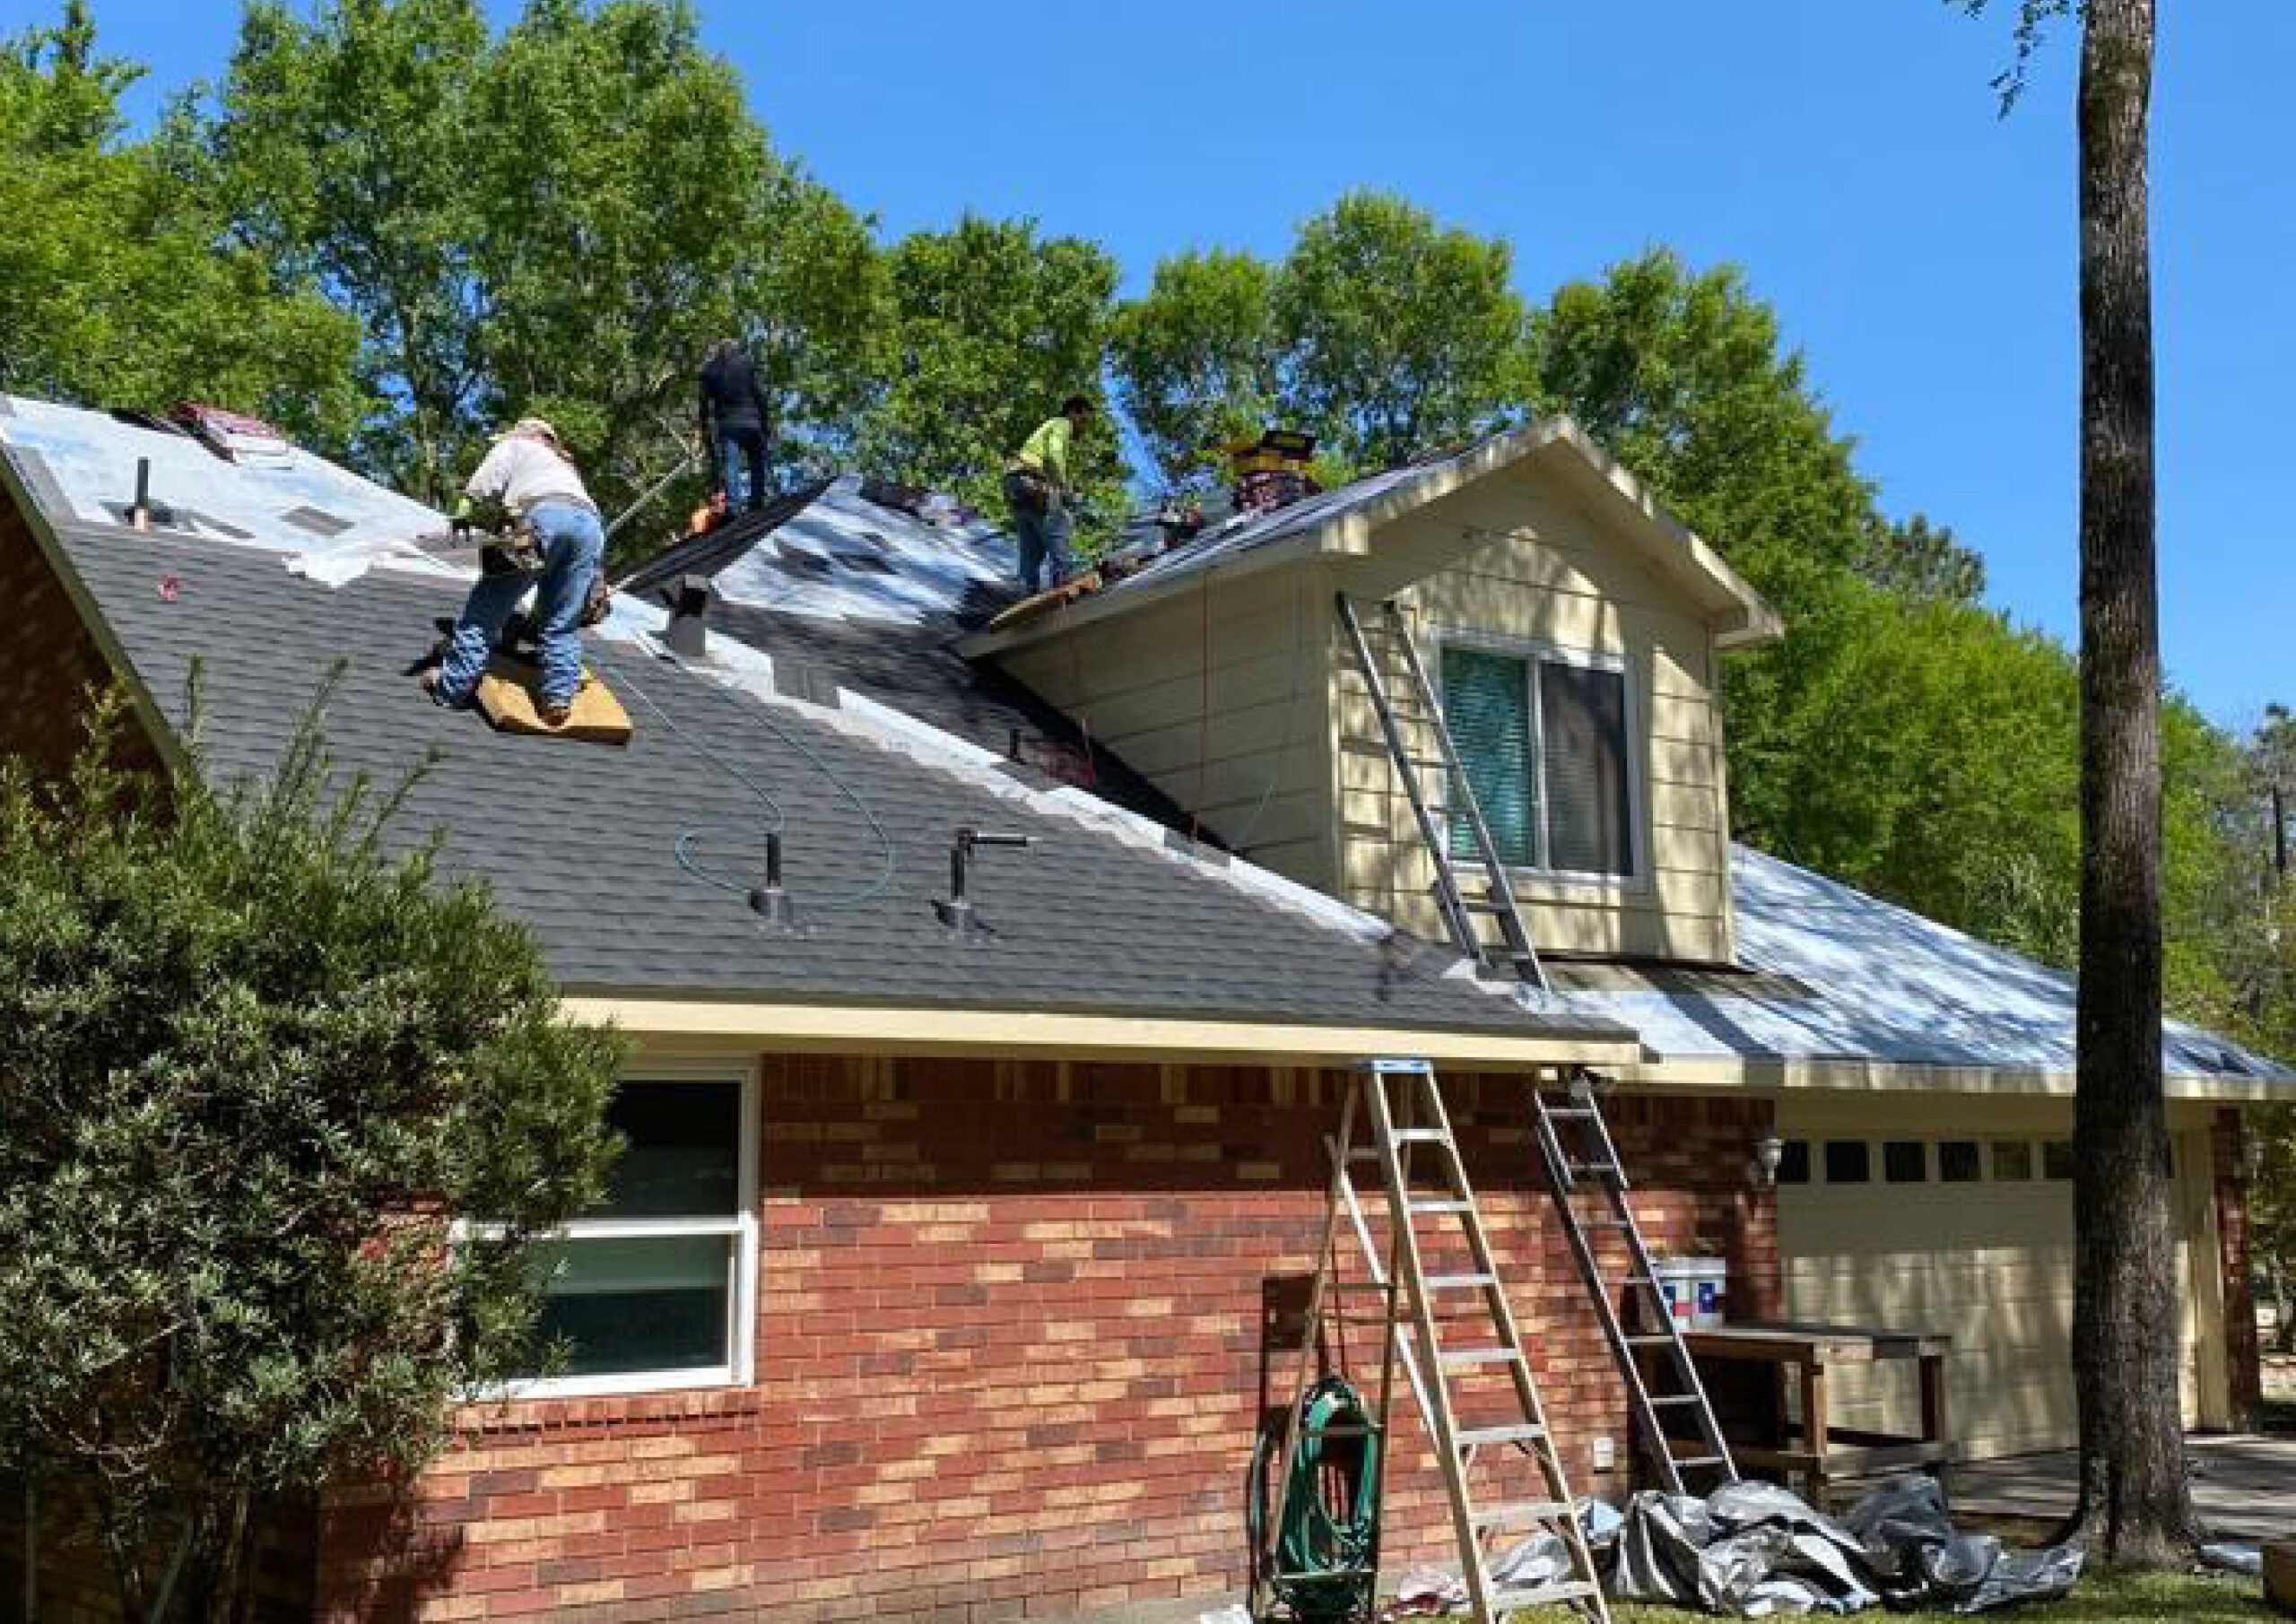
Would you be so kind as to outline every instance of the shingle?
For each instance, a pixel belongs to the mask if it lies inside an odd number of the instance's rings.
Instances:
[[[656,994],[1619,1035],[1596,1017],[1528,1015],[1502,997],[1439,975],[1408,942],[1387,948],[1096,829],[840,728],[807,707],[761,701],[629,647],[590,640],[585,654],[630,708],[639,733],[627,750],[492,734],[477,716],[435,708],[408,674],[459,592],[413,576],[377,571],[333,592],[288,575],[276,555],[210,542],[73,526],[57,539],[146,687],[181,727],[187,673],[198,661],[209,771],[228,778],[269,772],[332,665],[344,668],[325,725],[337,767],[394,784],[435,749],[440,757],[410,791],[394,838],[407,846],[443,829],[448,872],[486,880],[505,908],[532,925],[568,988]],[[963,823],[1030,835],[1031,850],[980,854],[972,892],[995,937],[962,942],[939,924],[930,905],[945,892],[951,836]],[[807,928],[794,937],[763,930],[743,898],[778,809],[785,840],[787,883]],[[680,865],[681,836],[691,859],[727,890]]]

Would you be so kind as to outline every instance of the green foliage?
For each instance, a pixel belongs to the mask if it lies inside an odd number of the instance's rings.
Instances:
[[[248,240],[284,274],[311,276],[361,324],[361,378],[372,408],[353,448],[361,465],[425,499],[443,504],[503,421],[531,411],[551,418],[567,439],[603,508],[615,513],[691,452],[694,377],[712,339],[731,334],[760,341],[764,378],[796,434],[776,452],[786,467],[814,443],[840,444],[874,385],[884,276],[863,221],[776,155],[749,113],[736,72],[700,48],[690,7],[677,0],[532,0],[516,25],[494,37],[476,0],[334,0],[307,22],[279,0],[256,0],[209,124],[191,145]],[[665,499],[675,505],[700,487],[698,471]]]
[[[1663,248],[1613,266],[1599,282],[1565,283],[1534,319],[1531,393],[1540,409],[1563,411],[1659,492],[1680,517],[1714,543],[1792,623],[1832,596],[1875,521],[1872,487],[1853,467],[1854,442],[1833,432],[1830,412],[1809,384],[1802,358],[1784,346],[1774,312],[1749,291],[1733,266],[1696,274]]]
[[[886,383],[860,421],[857,447],[864,465],[888,477],[945,491],[990,512],[1002,513],[1001,473],[1027,436],[1073,393],[1096,397],[1118,272],[1111,256],[1100,247],[1076,238],[1040,238],[1031,221],[991,221],[968,214],[950,231],[913,233],[888,250],[891,302]],[[1086,520],[1079,528],[1089,552],[1124,516],[1127,507],[1121,459],[1104,418],[1097,418],[1078,441],[1071,456]]]
[[[471,116],[488,37],[477,0],[336,0],[306,22],[281,0],[249,0],[213,122],[199,126],[185,162],[205,171],[243,238],[285,275],[313,280],[357,320],[361,338],[358,371],[368,409],[351,451],[378,478],[435,504],[447,502],[458,465],[469,460],[486,394],[481,333],[489,305],[475,264],[480,202],[472,187],[487,135]]]
[[[1273,290],[1275,326],[1283,350],[1284,400],[1299,420],[1326,436],[1359,469],[1375,468],[1483,430],[1504,415],[1525,338],[1526,309],[1510,284],[1511,251],[1505,240],[1439,227],[1429,213],[1396,197],[1365,193],[1350,195],[1302,225]]]
[[[1248,253],[1188,252],[1159,263],[1149,293],[1118,309],[1110,340],[1110,363],[1126,413],[1147,447],[1164,486],[1184,491],[1213,482],[1225,470],[1215,447],[1267,428],[1278,416],[1280,353],[1274,328],[1274,271]]]
[[[1909,520],[1871,526],[1856,567],[1866,580],[1903,599],[1976,604],[1984,595],[1987,577],[1981,557],[1959,544],[1949,526],[1932,525],[1925,515],[1917,514]]]
[[[1524,352],[1526,311],[1510,284],[1511,252],[1505,241],[1439,225],[1430,213],[1394,196],[1360,192],[1303,223],[1285,259],[1274,266],[1239,252],[1185,253],[1160,263],[1150,291],[1119,311],[1109,352],[1120,394],[1167,486],[1186,489],[1216,478],[1205,447],[1277,422],[1311,429],[1323,439],[1323,472],[1336,481],[1484,431],[1510,415]]]
[[[36,786],[15,763],[0,769],[0,1463],[93,1489],[129,1616],[144,1617],[162,1517],[187,1517],[196,1534],[191,1585],[211,1617],[226,1618],[242,1583],[248,1508],[335,1481],[404,1476],[439,1447],[459,1389],[505,1376],[530,1357],[529,1243],[597,1197],[613,1148],[602,1119],[622,1052],[611,1032],[561,1022],[553,982],[533,941],[474,888],[441,882],[428,853],[387,861],[381,842],[396,798],[333,776],[317,741],[317,705],[268,786],[218,796],[187,771],[163,786],[109,770],[102,727],[65,785]],[[462,1213],[500,1220],[500,1235],[449,1246],[447,1220]]]
[[[323,444],[340,440],[355,410],[345,369],[357,338],[353,326],[292,277],[276,277],[260,256],[226,244],[222,209],[170,167],[170,139],[123,143],[119,98],[141,70],[96,53],[95,32],[83,0],[71,0],[57,26],[34,30],[0,46],[0,217],[10,223],[0,238],[0,389],[92,404],[161,409],[186,397],[229,403]]]

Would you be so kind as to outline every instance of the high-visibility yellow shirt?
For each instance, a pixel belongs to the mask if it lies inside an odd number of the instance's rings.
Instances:
[[[1065,490],[1069,484],[1068,456],[1074,427],[1066,415],[1056,414],[1039,426],[1024,443],[1016,460],[1022,465],[1042,473]]]

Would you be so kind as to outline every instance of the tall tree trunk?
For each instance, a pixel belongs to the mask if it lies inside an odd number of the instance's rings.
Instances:
[[[2078,100],[2082,378],[2081,538],[2082,862],[2075,1204],[2079,1287],[2074,1358],[2080,1426],[2079,1531],[2107,1561],[2146,1565],[2175,1562],[2196,1539],[2181,1429],[2174,1224],[2162,1083],[2160,726],[2153,454],[2153,387],[2147,195],[2147,124],[2153,32],[2153,0],[2088,0]]]

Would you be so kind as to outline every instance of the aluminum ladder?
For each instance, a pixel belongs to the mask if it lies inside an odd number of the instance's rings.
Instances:
[[[1547,990],[1547,977],[1525,926],[1506,865],[1495,846],[1408,628],[1392,599],[1380,603],[1377,622],[1367,628],[1348,595],[1336,595],[1337,612],[1378,721],[1386,751],[1402,783],[1435,872],[1434,893],[1449,934],[1462,953],[1479,965],[1512,973],[1516,978]],[[1456,813],[1468,829],[1485,877],[1484,896],[1470,899],[1463,890],[1441,818]],[[1400,710],[1391,699],[1374,645],[1398,652],[1412,704]],[[1406,723],[1424,728],[1438,753],[1418,754],[1403,731]],[[1443,800],[1432,799],[1420,776],[1422,769],[1438,773],[1446,790]],[[1495,920],[1500,940],[1489,942],[1474,925],[1478,916]]]
[[[1662,1487],[1676,1494],[1685,1493],[1685,1471],[1712,1472],[1718,1483],[1737,1481],[1737,1473],[1700,1376],[1654,1270],[1652,1259],[1628,1199],[1630,1185],[1599,1105],[1594,1076],[1575,1067],[1561,1077],[1544,1076],[1532,1085],[1536,1136],[1548,1172],[1550,1187],[1573,1255],[1630,1400],[1636,1432]],[[1629,1271],[1622,1281],[1634,1306],[1635,1330],[1623,1324],[1588,1230],[1611,1230],[1624,1238]],[[1598,1198],[1599,1214],[1582,1217],[1578,1198],[1589,1193]],[[1645,1374],[1644,1355],[1655,1356],[1657,1391]]]
[[[1601,1624],[1610,1616],[1530,1366],[1431,1064],[1415,1058],[1364,1062],[1355,1073],[1335,1142],[1329,1200],[1309,1298],[1294,1399],[1276,1484],[1290,1483],[1298,1442],[1296,1399],[1315,1379],[1316,1327],[1347,1286],[1337,1278],[1342,1224],[1349,1225],[1371,1268],[1363,1289],[1379,1301],[1380,1352],[1375,1431],[1389,1446],[1396,1370],[1402,1367],[1421,1410],[1448,1492],[1459,1563],[1474,1624],[1500,1624],[1514,1609],[1560,1604]],[[1569,1555],[1569,1576],[1518,1588],[1493,1576],[1487,1541],[1515,1541],[1540,1531],[1557,1534]],[[1527,1498],[1511,1498],[1500,1467],[1520,1459],[1518,1447],[1535,1464],[1535,1481]],[[1355,1188],[1355,1169],[1376,1165],[1380,1185],[1368,1208]],[[1464,1256],[1465,1268],[1439,1273],[1429,1266],[1429,1252]],[[1275,1516],[1272,1516],[1263,1569],[1274,1572]],[[1386,1222],[1385,1265],[1372,1231],[1375,1216]]]

